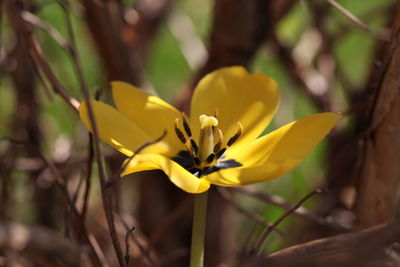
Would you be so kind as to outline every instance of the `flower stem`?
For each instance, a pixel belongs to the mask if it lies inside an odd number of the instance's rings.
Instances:
[[[194,212],[192,232],[192,237],[190,263],[190,267],[203,267],[204,255],[204,249],[205,227],[206,223],[207,203],[207,191],[196,195],[195,200]]]

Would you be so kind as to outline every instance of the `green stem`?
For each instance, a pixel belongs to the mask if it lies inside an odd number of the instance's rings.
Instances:
[[[190,267],[203,267],[204,253],[204,249],[205,227],[206,223],[207,203],[207,190],[206,192],[196,195],[195,200],[194,212],[192,233],[191,254]]]

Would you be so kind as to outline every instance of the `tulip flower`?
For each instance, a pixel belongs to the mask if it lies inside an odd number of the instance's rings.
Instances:
[[[176,186],[189,193],[200,194],[196,197],[192,238],[191,266],[202,266],[204,234],[207,195],[205,193],[211,185],[224,186],[239,186],[257,183],[277,178],[289,171],[305,159],[307,155],[331,130],[340,118],[339,114],[329,112],[314,114],[290,123],[272,132],[259,137],[274,117],[280,101],[279,87],[273,79],[260,73],[250,74],[242,67],[235,66],[218,69],[201,79],[194,91],[188,116],[156,96],[148,94],[132,85],[121,81],[112,82],[112,93],[116,108],[95,100],[90,100],[94,115],[99,137],[129,158],[121,176],[141,171],[161,169]],[[91,132],[92,128],[88,113],[87,102],[82,102],[79,108],[80,118]],[[158,142],[145,147],[140,153],[134,154],[139,147],[160,137],[166,130],[166,136]]]

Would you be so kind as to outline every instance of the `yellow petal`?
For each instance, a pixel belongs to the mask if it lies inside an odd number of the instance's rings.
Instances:
[[[246,166],[235,168],[221,170],[217,172],[212,173],[204,178],[209,183],[221,186],[239,186],[257,183],[277,178],[286,173],[292,169],[302,161],[302,159],[288,159],[277,163],[270,161],[256,167],[252,167],[246,168]]]
[[[228,67],[217,70],[205,76],[199,83],[195,89],[191,104],[191,111],[190,115],[192,123],[192,127],[196,129],[194,132],[198,135],[199,129],[198,121],[200,115],[204,114],[209,116],[214,114],[216,108],[218,111],[218,116],[219,128],[223,131],[226,141],[236,133],[238,128],[237,121],[243,125],[243,132],[241,136],[232,147],[233,151],[237,147],[244,146],[258,137],[270,122],[274,115],[278,107],[280,98],[278,85],[272,79],[265,75],[257,73],[251,75],[242,67],[237,66],[235,67]]]
[[[124,115],[109,105],[93,100],[90,101],[94,114],[97,128],[100,139],[101,139],[109,144],[119,151],[130,157],[137,148],[147,142],[155,140],[150,136],[135,125]],[[90,121],[86,102],[82,102],[79,108],[79,114],[82,121],[88,130],[92,132],[92,129]],[[144,149],[142,153],[152,152],[165,153],[168,151],[168,146],[161,142],[159,142]]]
[[[334,113],[322,113],[312,115],[284,126],[273,132],[258,139],[251,144],[245,150],[233,154],[228,151],[227,158],[233,158],[244,165],[239,168],[234,168],[220,171],[209,175],[205,179],[211,183],[219,185],[232,186],[237,186],[259,182],[276,178],[289,171],[302,161],[306,156],[329,132],[335,125],[341,116]]]
[[[138,127],[155,139],[160,136],[164,130],[167,130],[167,134],[165,138],[165,142],[170,145],[170,151],[169,156],[176,155],[177,151],[184,150],[184,146],[179,141],[175,134],[174,127],[174,122],[176,118],[180,118],[181,116],[180,112],[166,102],[156,96],[148,94],[134,86],[124,82],[118,81],[111,82],[112,88],[113,98],[116,106],[119,111],[124,114]]]
[[[122,174],[122,176],[132,173],[145,170],[156,169],[161,169],[169,178],[174,184],[183,190],[189,193],[201,193],[207,191],[211,185],[208,182],[201,178],[198,178],[186,170],[175,162],[165,157],[158,154],[138,154],[130,161],[125,170]]]

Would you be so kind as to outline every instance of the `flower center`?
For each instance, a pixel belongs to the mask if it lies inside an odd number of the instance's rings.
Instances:
[[[181,151],[174,159],[175,161],[198,177],[205,175],[223,168],[228,168],[241,166],[242,165],[234,160],[224,160],[224,154],[227,148],[233,144],[240,136],[243,130],[241,123],[238,121],[238,130],[227,142],[225,147],[223,147],[223,135],[221,130],[217,127],[218,125],[217,113],[213,116],[208,116],[204,114],[199,117],[200,128],[199,139],[197,143],[192,136],[192,132],[187,122],[185,114],[182,114],[182,119],[181,119],[184,132],[182,132],[179,117],[175,121],[175,131],[178,138],[186,146],[186,151]]]

